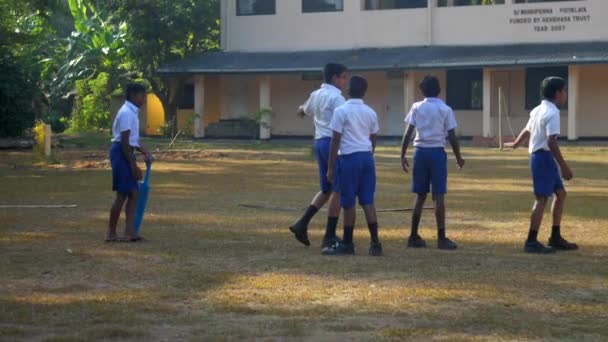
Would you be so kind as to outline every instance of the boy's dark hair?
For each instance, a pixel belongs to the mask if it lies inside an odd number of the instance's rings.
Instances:
[[[130,100],[134,97],[132,96],[143,93],[146,93],[146,87],[143,85],[139,83],[128,83],[125,88],[125,96],[126,100]]]
[[[324,79],[325,83],[330,84],[332,83],[332,80],[334,76],[338,76],[338,77],[348,70],[347,67],[341,64],[333,63],[329,63],[327,64],[326,64],[323,71]]]
[[[551,100],[555,99],[557,92],[563,90],[566,86],[566,81],[562,78],[552,76],[554,77],[548,77],[543,80],[541,86],[541,94],[544,99]]]
[[[368,83],[366,79],[360,76],[354,76],[350,79],[349,90],[349,97],[351,98],[355,98],[360,99],[364,97],[367,91],[368,87]]]
[[[419,86],[420,89],[424,96],[425,97],[436,97],[440,94],[441,90],[440,86],[439,81],[436,77],[429,75],[427,75],[421,82]]]

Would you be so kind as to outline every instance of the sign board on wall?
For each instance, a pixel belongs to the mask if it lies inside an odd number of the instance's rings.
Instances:
[[[574,25],[579,25],[591,22],[592,17],[586,5],[580,6],[562,6],[555,8],[528,8],[530,7],[515,8],[509,20],[509,25],[524,25],[529,27],[531,32],[559,32],[566,31]]]

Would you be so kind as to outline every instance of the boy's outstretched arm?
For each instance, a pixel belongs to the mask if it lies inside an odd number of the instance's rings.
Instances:
[[[454,129],[452,129],[448,131],[448,139],[453,150],[453,152],[457,160],[457,163],[459,167],[460,168],[464,167],[465,163],[465,161],[462,157],[461,155],[460,146]]]
[[[523,129],[515,141],[511,143],[505,143],[503,147],[508,148],[516,149],[520,146],[524,144],[529,140],[530,136],[530,132],[526,129]]]
[[[571,180],[573,178],[573,174],[571,170],[562,155],[558,142],[558,136],[556,135],[549,136],[548,144],[551,151],[554,157],[557,161],[560,167],[562,174],[563,178],[567,180]]]
[[[407,173],[409,172],[409,165],[406,157],[407,149],[415,131],[415,126],[409,124],[404,132],[404,133],[402,141],[401,158],[401,162],[403,170]]]
[[[331,140],[329,160],[328,165],[327,180],[332,184],[334,180],[334,171],[337,157],[339,148],[340,147],[341,139],[342,134],[335,131],[333,131],[333,135]]]

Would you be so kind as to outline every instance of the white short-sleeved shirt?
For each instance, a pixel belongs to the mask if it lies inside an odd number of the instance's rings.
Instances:
[[[121,142],[121,132],[130,131],[129,145],[132,147],[140,147],[139,138],[139,120],[138,116],[139,108],[127,100],[120,109],[113,123],[112,130],[113,137],[112,142]]]
[[[320,88],[312,93],[302,108],[305,114],[310,116],[314,116],[315,132],[315,139],[327,138],[332,136],[332,132],[330,125],[335,109],[345,103],[345,99],[342,94],[341,90],[330,84],[324,83]]]
[[[445,147],[448,131],[456,128],[457,124],[453,110],[439,98],[427,98],[422,101],[414,103],[405,120],[406,123],[416,128],[416,135],[413,146],[425,148],[432,148]]]
[[[376,112],[368,106],[360,99],[349,99],[346,103],[335,110],[331,123],[331,130],[342,134],[340,149],[339,153],[342,155],[347,155],[358,152],[371,152],[373,148],[372,143],[370,139],[370,135],[378,133],[379,129],[378,120]]]
[[[551,135],[560,135],[560,111],[556,105],[552,102],[544,99],[541,104],[531,111],[530,118],[525,129],[530,132],[529,152],[532,153],[541,150],[549,151],[548,139]]]

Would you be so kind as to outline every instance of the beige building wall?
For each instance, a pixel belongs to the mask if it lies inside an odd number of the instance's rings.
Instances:
[[[578,114],[577,118],[578,132],[579,136],[584,137],[608,137],[608,112],[606,104],[606,99],[608,95],[608,65],[604,65],[594,66],[581,66]]]
[[[276,0],[276,15],[236,16],[236,0],[222,0],[222,40],[224,51],[282,51],[344,49],[371,47],[388,47],[438,45],[495,45],[506,44],[587,41],[608,40],[608,22],[604,19],[608,12],[608,0],[559,1],[543,3],[515,4],[510,0],[503,5],[447,7],[366,11],[361,0],[344,0],[344,12],[302,13],[300,0]],[[542,21],[557,17],[569,17],[569,21],[548,23]],[[540,10],[533,13],[524,10]],[[437,0],[428,0],[434,5]],[[580,12],[572,13],[573,9]]]
[[[321,80],[303,80],[301,74],[286,74],[282,75],[271,75],[271,102],[274,115],[272,119],[272,135],[301,136],[312,135],[314,131],[312,118],[299,118],[296,114],[297,108],[308,98],[309,94],[320,86]],[[360,74],[370,82],[366,101],[378,114],[381,136],[400,136],[405,128],[404,119],[411,105],[405,102],[404,75],[408,73],[365,72]],[[221,113],[221,119],[254,118],[259,106],[259,86],[260,76],[254,75],[240,76],[219,76],[208,80],[206,109],[212,112]],[[603,99],[608,93],[608,65],[581,66],[578,114],[578,134],[582,137],[608,137],[608,111],[603,104]],[[508,137],[513,133],[518,134],[525,125],[529,116],[530,109],[525,108],[525,70],[521,68],[492,69],[491,122],[492,135],[497,135],[499,111],[498,91],[502,88],[505,104],[503,108],[503,134]],[[456,132],[462,136],[476,136],[482,134],[482,110],[454,110],[459,126]],[[417,70],[408,72],[415,77],[415,102],[424,99],[417,87],[425,75],[430,74],[439,78],[442,91],[440,97],[445,101],[446,77],[446,70]],[[562,136],[566,136],[568,129],[568,110],[563,110],[561,116],[561,126]],[[218,121],[215,113],[210,120]],[[510,118],[511,128],[506,117]]]

